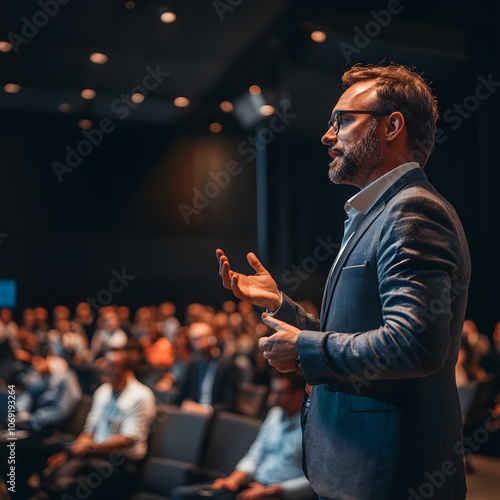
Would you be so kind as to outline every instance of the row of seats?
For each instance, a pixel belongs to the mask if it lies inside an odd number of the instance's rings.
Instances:
[[[263,402],[249,386],[243,394],[243,401],[248,407],[248,411],[256,415],[252,416],[222,411],[209,415],[184,412],[174,405],[158,404],[157,413],[149,439],[148,453],[142,470],[140,491],[132,494],[129,500],[165,500],[169,498],[171,489],[177,486],[206,482],[230,474],[239,460],[246,453],[256,436],[262,421],[260,417]],[[82,431],[93,397],[84,394],[79,404],[71,416],[61,427],[59,431],[45,440],[47,444],[51,442],[70,442]],[[257,395],[263,393],[265,389],[257,388]]]
[[[151,437],[149,450],[142,473],[141,491],[133,494],[130,500],[164,500],[169,498],[171,489],[177,486],[207,482],[227,475],[233,471],[237,463],[248,450],[260,429],[261,420],[256,418],[223,411],[210,415],[188,413],[182,412],[178,409],[164,408],[160,407]]]

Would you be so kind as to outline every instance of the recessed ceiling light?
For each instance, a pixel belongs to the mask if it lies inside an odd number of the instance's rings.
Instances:
[[[13,47],[14,46],[10,43],[5,41],[0,41],[0,52],[2,52],[6,53],[10,51]]]
[[[79,119],[78,126],[81,128],[87,130],[93,127],[93,123],[91,120],[85,119],[81,119],[80,121]]]
[[[275,110],[274,106],[270,105],[264,105],[260,107],[259,112],[264,116],[269,116],[273,114]]]
[[[257,95],[261,93],[261,88],[257,85],[251,85],[249,88],[249,92],[253,95]]]
[[[173,102],[175,106],[180,107],[187,107],[190,105],[190,101],[186,97],[180,96],[178,97],[176,97]]]
[[[216,122],[209,124],[209,130],[213,133],[219,133],[221,132],[223,128],[221,124],[217,122]]]
[[[19,84],[11,83],[7,83],[4,87],[4,91],[8,93],[14,94],[19,92],[21,89],[20,85]]]
[[[95,90],[91,89],[84,89],[83,91],[82,89],[81,95],[84,99],[88,99],[89,100],[94,98],[96,94]]]
[[[224,101],[220,103],[220,109],[225,112],[229,113],[229,112],[233,111],[233,104],[229,101]]]
[[[310,36],[312,40],[318,43],[321,43],[325,41],[327,37],[326,33],[322,31],[313,31]]]
[[[105,64],[108,60],[108,56],[103,53],[98,52],[94,52],[89,57],[92,62],[96,64]]]
[[[173,23],[176,19],[177,17],[175,13],[171,11],[167,11],[160,14],[160,20],[164,23],[168,24]]]
[[[145,96],[141,93],[133,93],[131,97],[132,102],[136,103],[137,104],[141,103],[145,100]]]
[[[58,107],[59,111],[63,113],[64,113],[68,112],[71,108],[71,106],[67,103],[61,103]]]

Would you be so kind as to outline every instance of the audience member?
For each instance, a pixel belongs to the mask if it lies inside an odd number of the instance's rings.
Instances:
[[[103,384],[94,392],[91,408],[83,430],[68,450],[49,457],[43,489],[52,496],[60,498],[64,495],[78,497],[78,489],[84,487],[91,492],[93,499],[125,498],[136,487],[141,463],[147,452],[147,440],[156,411],[156,403],[155,396],[149,388],[137,381],[134,375],[129,353],[124,349],[106,351],[103,375]],[[101,478],[99,484],[88,479],[97,472]]]
[[[90,344],[90,348],[93,354],[94,359],[101,357],[109,349],[123,348],[127,343],[128,338],[124,331],[120,327],[119,318],[117,312],[113,309],[107,309],[101,314],[102,324],[102,328],[95,331]]]
[[[75,374],[69,367],[66,361],[60,357],[49,354],[44,356],[34,355],[32,359],[32,370],[26,377],[26,386],[24,391],[18,395],[16,402],[16,431],[29,431],[27,435],[18,434],[16,444],[17,456],[22,458],[22,467],[16,468],[16,498],[28,498],[31,490],[28,484],[28,479],[32,474],[41,472],[47,457],[59,447],[44,445],[43,439],[54,432],[73,412],[81,397],[81,390]],[[3,463],[1,468],[6,469],[7,464]]]
[[[95,325],[94,318],[90,304],[86,302],[81,302],[77,304],[75,311],[75,316],[73,322],[76,325],[84,332],[87,338],[89,343],[95,330]]]
[[[223,409],[230,410],[234,408],[235,397],[239,381],[237,369],[232,358],[223,357],[217,344],[217,339],[214,333],[214,329],[210,323],[198,321],[190,324],[188,334],[193,352],[193,356],[186,369],[185,379],[177,397],[177,402],[181,404],[182,408],[188,411],[209,412],[215,409]]]
[[[460,344],[458,356],[455,369],[457,386],[460,387],[468,384],[474,382],[485,380],[487,376],[486,371],[479,365],[477,357],[474,354],[474,349],[469,345],[468,337],[462,336],[460,340]]]
[[[163,302],[159,307],[158,311],[160,320],[162,325],[161,329],[164,336],[169,340],[173,342],[181,325],[179,321],[175,316],[176,310],[175,305],[171,302]]]
[[[487,336],[479,332],[475,322],[469,319],[465,319],[463,324],[462,335],[466,337],[469,344],[473,352],[474,362],[477,364],[482,365],[485,358],[489,353],[491,349],[491,344]]]
[[[207,490],[217,494],[219,500],[232,500],[236,498],[243,500],[261,500],[272,498],[303,500],[316,497],[302,470],[302,436],[300,418],[300,411],[303,403],[305,383],[303,377],[296,372],[286,373],[274,372],[271,380],[269,400],[270,409],[255,440],[246,455],[239,461],[234,470],[229,476],[216,479],[213,483],[179,487],[172,490],[171,494],[172,500],[193,500],[202,498],[198,491]]]

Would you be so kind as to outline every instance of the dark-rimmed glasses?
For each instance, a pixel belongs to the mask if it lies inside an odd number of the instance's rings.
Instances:
[[[337,110],[332,113],[331,118],[328,122],[328,129],[331,128],[334,134],[337,135],[340,129],[341,125],[342,114],[367,114],[375,116],[388,116],[391,114],[378,111],[362,110]]]

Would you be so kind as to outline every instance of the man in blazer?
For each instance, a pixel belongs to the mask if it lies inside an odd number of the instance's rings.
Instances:
[[[454,374],[470,276],[470,260],[463,229],[453,207],[429,184],[423,170],[434,142],[437,107],[429,87],[419,75],[402,66],[355,66],[342,76],[346,89],[335,107],[323,140],[332,159],[328,176],[334,183],[355,185],[361,190],[346,203],[347,219],[343,243],[327,280],[319,321],[279,291],[276,283],[253,253],[247,256],[257,275],[248,276],[232,271],[223,250],[217,250],[219,270],[224,286],[232,290],[235,296],[270,310],[262,317],[277,333],[258,342],[268,363],[283,371],[301,368],[312,390],[303,407],[304,468],[318,497],[339,500],[417,500],[422,499],[463,500],[465,496],[461,415]]]

